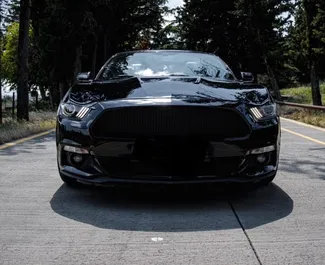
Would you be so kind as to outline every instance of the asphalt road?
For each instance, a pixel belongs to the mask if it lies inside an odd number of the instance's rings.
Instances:
[[[325,130],[316,129],[287,121],[282,121],[283,130],[280,169],[274,184],[257,190],[246,190],[230,189],[211,192],[187,190],[164,190],[148,189],[141,192],[129,190],[86,189],[78,190],[71,189],[62,184],[57,172],[55,152],[54,133],[0,150],[0,264],[115,264],[193,264],[197,265],[210,264],[226,265],[245,264],[304,264],[325,264]]]

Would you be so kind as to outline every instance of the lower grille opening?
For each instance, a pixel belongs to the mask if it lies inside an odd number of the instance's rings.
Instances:
[[[214,178],[231,176],[232,173],[237,171],[242,161],[241,157],[213,159],[209,161],[179,159],[175,160],[167,159],[156,159],[134,160],[123,158],[97,157],[98,162],[108,175],[117,178],[143,178],[158,179],[171,177],[176,180],[180,179],[185,180],[189,180],[196,179],[201,176],[206,176],[210,178],[214,176]]]

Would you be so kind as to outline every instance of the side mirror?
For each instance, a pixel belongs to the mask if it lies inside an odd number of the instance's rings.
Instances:
[[[252,82],[254,81],[254,77],[252,73],[248,72],[241,72],[241,77],[244,82]]]
[[[83,73],[78,73],[77,77],[77,81],[86,81],[90,80],[91,72],[81,72]]]

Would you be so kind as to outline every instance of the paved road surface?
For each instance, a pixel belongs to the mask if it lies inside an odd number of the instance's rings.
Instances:
[[[193,264],[197,265],[210,264],[226,265],[245,264],[304,264],[325,264],[325,131],[304,126],[288,121],[283,121],[281,164],[279,173],[273,185],[254,191],[248,191],[240,193],[227,191],[215,196],[201,191],[196,193],[148,190],[141,194],[129,191],[113,194],[106,190],[93,189],[73,190],[63,185],[57,173],[55,153],[54,134],[26,142],[0,151],[0,264],[115,264]]]

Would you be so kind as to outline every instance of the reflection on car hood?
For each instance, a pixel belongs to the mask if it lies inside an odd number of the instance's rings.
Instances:
[[[223,81],[204,78],[190,78],[186,77],[178,78],[147,78],[139,79],[134,77],[132,78],[125,78],[117,80],[101,82],[97,81],[86,83],[79,83],[73,86],[70,91],[70,99],[75,102],[80,103],[87,103],[97,101],[118,101],[157,99],[157,100],[167,98],[171,101],[181,101],[185,103],[205,104],[217,102],[227,104],[236,104],[240,103],[257,104],[262,104],[269,99],[268,89],[263,86],[254,84],[249,84],[236,81]]]

